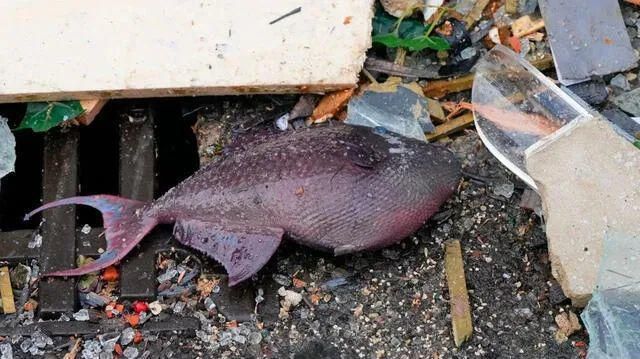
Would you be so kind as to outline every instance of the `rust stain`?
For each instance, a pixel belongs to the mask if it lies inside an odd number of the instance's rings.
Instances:
[[[352,16],[348,16],[344,18],[343,24],[346,25],[350,24],[352,19]]]
[[[604,43],[608,45],[612,45],[613,44],[613,40],[611,38],[607,37],[604,38]]]

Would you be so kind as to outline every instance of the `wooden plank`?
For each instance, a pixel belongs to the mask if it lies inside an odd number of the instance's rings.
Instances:
[[[76,128],[65,132],[59,131],[50,131],[45,138],[43,186],[43,199],[45,203],[51,201],[76,195],[77,191],[78,133]],[[43,240],[40,252],[40,262],[43,273],[75,267],[76,245],[75,206],[65,206],[47,210],[43,214],[42,236]],[[40,282],[40,312],[43,317],[51,316],[74,311],[76,302],[74,278],[48,278]]]
[[[122,116],[120,124],[120,158],[119,162],[120,182],[120,194],[124,197],[147,202],[153,200],[155,185],[155,153],[154,120],[152,110],[147,106],[139,118],[140,123],[131,121],[128,116]],[[121,268],[121,298],[126,299],[146,299],[155,297],[156,293],[155,262],[156,248],[153,248],[158,237],[154,235],[148,235],[142,242],[139,247],[132,251],[123,262]]]
[[[434,141],[441,138],[462,130],[463,129],[471,126],[474,121],[474,117],[472,113],[468,113],[452,119],[441,124],[437,126],[435,132],[426,134],[427,141]]]
[[[172,0],[162,3],[152,0],[95,2],[88,8],[85,0],[66,0],[53,5],[48,0],[0,1],[0,102],[23,102],[41,100],[83,99],[288,92],[312,92],[332,90],[355,86],[365,58],[365,52],[370,46],[373,0],[279,0],[238,1],[232,0]]]
[[[8,267],[0,267],[0,295],[2,303],[2,310],[4,314],[11,314],[16,312],[15,304],[14,299],[13,292],[10,280],[10,276],[9,272]]]
[[[473,329],[471,317],[471,313],[462,257],[460,243],[457,239],[445,242],[445,271],[448,284],[450,299],[452,326],[455,344],[459,347],[463,342],[471,337]]]

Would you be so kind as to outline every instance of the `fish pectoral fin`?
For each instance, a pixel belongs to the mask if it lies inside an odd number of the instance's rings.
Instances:
[[[279,245],[285,230],[278,228],[255,228],[239,230],[222,229],[213,224],[195,220],[177,222],[174,229],[174,235],[181,243],[199,250],[214,258],[224,266],[229,276],[229,285],[234,285],[250,277],[261,269],[269,260]]]

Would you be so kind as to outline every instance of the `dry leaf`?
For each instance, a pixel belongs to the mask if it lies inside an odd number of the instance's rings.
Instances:
[[[336,91],[325,95],[320,101],[309,118],[312,123],[321,123],[331,118],[346,106],[346,105],[355,92],[355,87],[343,90]]]

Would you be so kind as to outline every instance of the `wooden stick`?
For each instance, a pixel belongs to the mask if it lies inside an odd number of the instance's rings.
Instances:
[[[473,113],[468,113],[463,115],[447,121],[440,125],[436,126],[435,132],[426,134],[427,140],[431,142],[459,131],[472,125],[474,120]]]
[[[435,98],[441,98],[451,93],[459,92],[470,89],[473,86],[474,74],[469,74],[453,79],[448,79],[429,82],[423,89],[425,96]],[[550,54],[538,60],[531,61],[531,64],[540,70],[545,70],[553,66],[553,60]]]
[[[16,312],[13,294],[8,267],[4,267],[0,268],[0,294],[2,301],[2,307],[4,314],[11,314]]]
[[[81,116],[77,118],[78,122],[83,125],[88,126],[96,117],[100,112],[104,106],[109,100],[103,99],[98,99],[94,100],[83,100],[79,102],[85,111]]]
[[[451,315],[454,342],[458,348],[463,342],[471,337],[473,329],[471,318],[471,314],[462,258],[460,243],[457,239],[445,242],[445,269],[448,285],[450,297]]]

